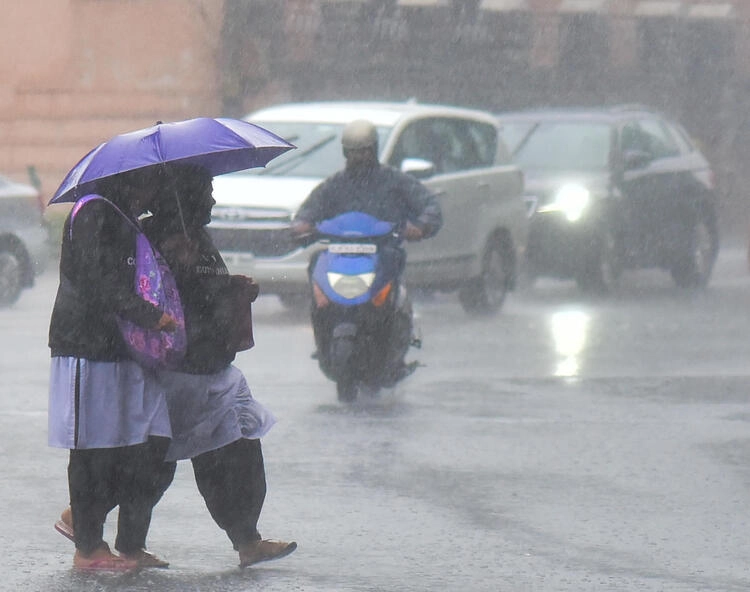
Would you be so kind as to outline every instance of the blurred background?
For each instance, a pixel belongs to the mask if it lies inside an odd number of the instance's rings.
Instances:
[[[695,0],[27,0],[2,3],[0,23],[0,172],[15,180],[38,185],[47,199],[71,167],[94,146],[110,136],[154,123],[200,116],[241,116],[254,109],[278,102],[319,99],[408,99],[479,107],[493,112],[535,106],[643,103],[662,110],[683,123],[713,163],[722,197],[721,222],[724,237],[745,239],[749,212],[744,188],[749,180],[745,158],[750,146],[750,34],[750,2]]]

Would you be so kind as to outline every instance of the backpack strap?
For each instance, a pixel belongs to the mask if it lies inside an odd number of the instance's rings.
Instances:
[[[70,225],[69,230],[69,238],[72,239],[73,223],[75,217],[82,208],[83,206],[92,201],[97,200],[103,201],[109,204],[113,208],[139,233],[143,232],[141,228],[115,204],[108,199],[98,194],[89,194],[76,201],[71,211]]]

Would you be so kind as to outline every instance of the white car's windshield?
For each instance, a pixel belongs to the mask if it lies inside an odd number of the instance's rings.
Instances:
[[[267,175],[324,178],[344,168],[344,159],[341,146],[341,134],[345,124],[314,122],[277,122],[253,121],[253,122],[275,133],[295,145],[297,150],[292,150],[276,158],[268,164],[266,168],[251,169],[241,174]],[[380,147],[384,145],[386,139],[391,130],[385,127],[377,128]]]
[[[609,164],[611,135],[610,126],[605,123],[577,122],[543,122],[531,127],[527,122],[517,124],[503,123],[502,134],[512,151],[515,162],[523,168],[535,169],[598,170],[607,168]]]

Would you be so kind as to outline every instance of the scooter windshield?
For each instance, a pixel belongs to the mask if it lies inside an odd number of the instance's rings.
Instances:
[[[394,224],[390,222],[384,221],[363,212],[353,211],[355,212],[347,212],[327,220],[321,221],[317,226],[318,231],[324,235],[350,239],[385,236],[393,232]]]

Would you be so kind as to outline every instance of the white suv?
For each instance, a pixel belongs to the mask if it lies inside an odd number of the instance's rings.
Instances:
[[[490,313],[499,309],[516,276],[516,267],[526,243],[527,223],[522,173],[510,160],[498,134],[496,120],[491,114],[475,110],[411,103],[345,102],[325,102],[281,105],[260,110],[244,118],[273,131],[298,147],[274,160],[264,169],[253,169],[214,178],[214,215],[209,230],[232,272],[254,276],[264,294],[277,294],[286,305],[298,306],[308,293],[307,264],[317,245],[301,248],[292,238],[288,227],[298,208],[317,184],[345,166],[339,138],[346,123],[358,119],[370,120],[378,130],[381,161],[416,176],[438,196],[445,225],[434,238],[407,245],[406,285],[424,290],[458,291],[461,303],[469,313]]]

